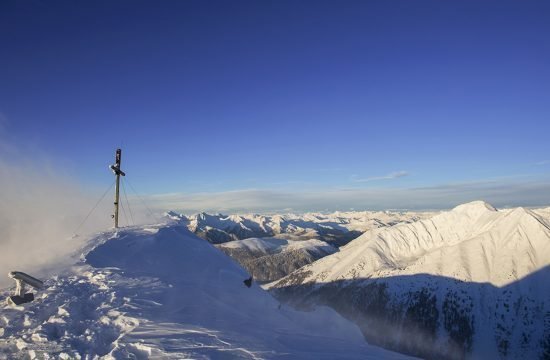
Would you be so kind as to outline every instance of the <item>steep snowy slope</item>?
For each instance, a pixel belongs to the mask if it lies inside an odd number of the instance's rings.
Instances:
[[[483,356],[517,358],[524,356],[536,358],[550,349],[550,342],[546,341],[550,336],[550,289],[543,279],[550,269],[550,227],[546,221],[533,212],[521,208],[499,211],[484,202],[474,202],[459,206],[451,211],[414,223],[369,231],[333,254],[300,269],[270,286],[279,297],[301,305],[314,304],[328,304],[346,316],[357,320],[368,340],[387,347],[426,357],[459,358],[463,356]]]
[[[547,208],[543,208],[533,209],[534,212],[543,218],[546,219],[547,222],[550,222],[550,207],[545,207]]]
[[[319,239],[337,246],[343,245],[369,229],[392,225],[404,222],[411,222],[429,216],[429,213],[391,212],[365,212],[337,212],[329,214],[309,213],[299,215],[291,214],[270,216],[254,214],[232,215],[213,215],[202,213],[187,217],[173,212],[169,213],[171,217],[187,225],[189,229],[200,237],[216,244],[236,240],[277,236],[296,240]]]
[[[549,224],[532,212],[521,208],[499,211],[484,202],[474,202],[459,206],[449,212],[445,212],[430,219],[391,228],[381,228],[366,233],[346,246],[341,248],[339,253],[325,259],[305,269],[315,275],[304,277],[304,282],[315,281],[325,282],[346,279],[363,278],[407,274],[414,274],[420,272],[451,277],[465,281],[490,282],[496,285],[501,285],[518,279],[550,263]]]
[[[41,358],[47,355],[51,358],[159,359],[204,358],[304,358],[308,359],[361,358],[400,358],[401,356],[365,344],[358,329],[328,308],[312,313],[301,313],[282,306],[267,293],[255,284],[248,288],[242,283],[249,275],[228,257],[203,240],[198,238],[182,226],[172,225],[130,229],[105,233],[91,241],[76,264],[57,277],[46,279],[46,288],[38,293],[35,302],[16,307],[4,305],[0,308],[0,358]]]
[[[233,241],[217,245],[218,248],[240,263],[257,281],[266,282],[274,281],[283,277],[298,269],[338,250],[337,248],[322,241],[314,239],[308,240],[291,240],[276,238],[249,238],[251,239]]]

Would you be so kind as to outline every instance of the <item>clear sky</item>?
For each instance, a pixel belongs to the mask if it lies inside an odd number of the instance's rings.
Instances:
[[[205,210],[317,209],[446,207],[482,197],[502,206],[550,204],[550,1],[536,1],[178,1],[0,1],[0,120],[3,136],[12,144],[30,146],[49,155],[91,189],[110,184],[112,176],[105,167],[113,161],[115,147],[123,147],[123,165],[135,186],[144,194],[172,194],[158,197],[174,208]]]

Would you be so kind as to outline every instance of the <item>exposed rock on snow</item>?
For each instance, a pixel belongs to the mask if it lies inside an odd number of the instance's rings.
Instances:
[[[390,348],[425,357],[460,358],[464,356],[495,358],[537,358],[549,353],[550,319],[550,289],[547,282],[550,266],[550,228],[548,222],[532,211],[521,208],[499,211],[485,202],[474,202],[459,206],[452,210],[415,223],[371,230],[342,248],[336,253],[298,270],[273,284],[269,285],[277,296],[300,306],[325,303],[359,324],[367,340]]]

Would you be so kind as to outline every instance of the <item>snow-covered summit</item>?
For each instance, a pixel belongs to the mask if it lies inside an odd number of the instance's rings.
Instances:
[[[197,237],[182,225],[171,225],[136,228],[103,233],[91,240],[79,260],[64,272],[45,281],[45,290],[38,293],[34,302],[18,307],[2,306],[0,321],[0,358],[36,357],[104,359],[155,358],[171,359],[190,358],[303,358],[307,359],[360,358],[400,358],[400,355],[367,345],[357,328],[326,307],[312,313],[297,312],[281,305],[269,294],[254,283],[249,289],[243,282],[250,275],[224,254],[207,242]]]
[[[470,216],[474,217],[478,216],[487,212],[492,212],[499,211],[495,207],[488,203],[484,201],[474,201],[468,203],[462,204],[455,207],[452,211],[458,212],[470,215]]]

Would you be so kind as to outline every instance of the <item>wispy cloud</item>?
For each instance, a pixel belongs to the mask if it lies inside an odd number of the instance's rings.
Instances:
[[[151,196],[149,200],[157,210],[175,210],[187,213],[191,213],[203,211],[228,213],[247,212],[267,213],[288,211],[289,208],[296,212],[347,210],[351,208],[379,210],[386,209],[413,209],[418,210],[451,208],[459,204],[475,200],[485,200],[497,207],[520,206],[550,206],[550,182],[545,179],[534,179],[527,181],[503,179],[486,180],[412,188],[371,188],[365,189],[349,188],[301,191],[247,189],[223,192],[191,194],[176,194]]]
[[[356,175],[352,175],[351,180],[354,182],[370,182],[374,181],[391,180],[408,176],[410,174],[406,171],[396,171],[398,172],[393,172],[384,176],[369,177],[365,178],[360,178]]]
[[[542,160],[544,161],[540,161],[536,163],[534,164],[540,166],[541,166],[550,164],[550,160]]]

